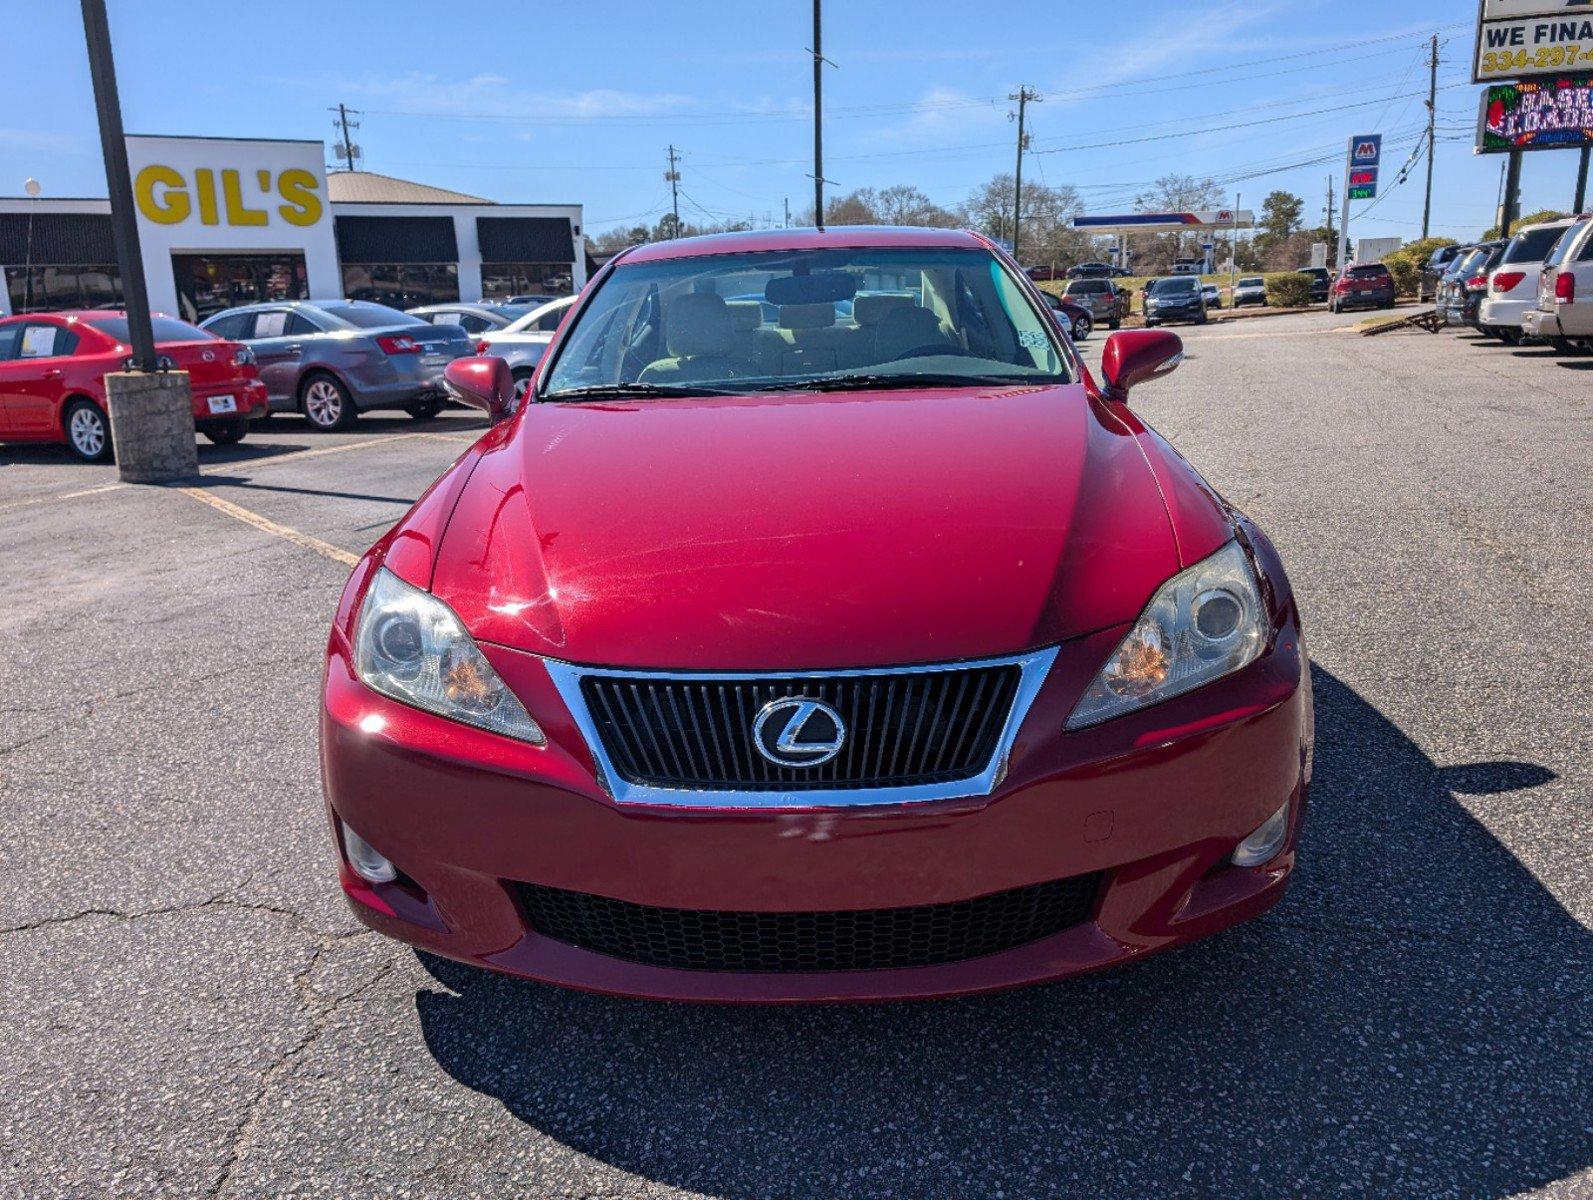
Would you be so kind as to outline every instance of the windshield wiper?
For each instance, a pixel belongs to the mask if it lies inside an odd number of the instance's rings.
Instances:
[[[1059,379],[991,375],[876,373],[801,380],[788,380],[758,385],[755,390],[764,392],[787,391],[812,391],[816,392],[954,387],[1005,386],[1044,386],[1067,381]]]
[[[543,399],[550,402],[645,398],[672,398],[733,395],[737,393],[718,386],[695,385],[669,385],[641,382],[591,385],[549,393]]]

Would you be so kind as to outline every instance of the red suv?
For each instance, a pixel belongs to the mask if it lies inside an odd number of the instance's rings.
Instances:
[[[38,313],[0,319],[0,441],[65,443],[76,456],[90,462],[110,459],[112,448],[104,376],[123,369],[131,353],[127,317],[120,311],[85,311],[66,313]],[[195,426],[214,443],[231,444],[244,438],[250,420],[265,414],[267,397],[248,347],[225,341],[183,321],[157,315],[152,320],[157,351],[171,366],[189,373]]]
[[[1094,379],[1015,262],[984,236],[955,230],[851,228],[730,234],[649,244],[623,252],[593,280],[553,340],[522,403],[502,358],[465,358],[447,367],[449,387],[496,422],[354,568],[332,624],[321,711],[322,778],[343,889],[363,922],[403,941],[486,968],[585,989],[692,1000],[805,1001],[916,997],[1008,987],[1130,962],[1255,917],[1279,899],[1292,874],[1312,762],[1311,685],[1295,599],[1276,550],[1130,408],[1131,388],[1170,372],[1183,352],[1167,330],[1113,333]]]
[[[1381,263],[1351,263],[1335,277],[1329,292],[1328,307],[1331,312],[1341,312],[1354,307],[1393,308],[1396,300],[1396,284],[1387,266]]]

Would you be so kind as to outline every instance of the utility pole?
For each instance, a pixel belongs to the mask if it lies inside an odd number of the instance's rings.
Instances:
[[[1590,148],[1585,146],[1580,153],[1580,157],[1573,212],[1579,214],[1584,211],[1587,192],[1590,160]]]
[[[197,458],[189,376],[186,372],[162,369],[153,338],[146,277],[138,229],[105,0],[80,0],[111,213],[111,221],[131,346],[131,370],[107,372],[104,381],[109,413],[109,440],[114,446],[119,479],[126,483],[168,483],[197,474]]]
[[[1023,84],[1017,92],[1009,95],[1008,99],[1016,101],[1018,105],[1016,117],[1017,129],[1017,139],[1014,198],[1014,222],[1012,242],[1013,259],[1018,262],[1021,224],[1021,194],[1023,154],[1026,148],[1025,113],[1027,102],[1040,102],[1044,99],[1037,91]]]
[[[822,94],[822,71],[827,62],[822,53],[822,0],[813,0],[813,44],[811,50],[813,67],[814,121],[814,176],[815,228],[824,231],[824,183],[822,125],[823,117]]]
[[[671,143],[668,148],[669,169],[665,174],[665,180],[670,183],[672,198],[672,211],[673,217],[672,236],[677,238],[681,236],[681,226],[678,208],[678,186],[681,176],[677,167],[678,155],[676,150]]]
[[[1435,149],[1436,95],[1436,85],[1438,62],[1438,37],[1435,33],[1431,39],[1429,65],[1430,70],[1429,95],[1426,103],[1428,108],[1426,183],[1421,235],[1424,240],[1429,237]]]
[[[358,148],[352,143],[350,130],[359,128],[359,122],[350,119],[350,111],[356,116],[361,115],[358,110],[349,110],[341,103],[329,110],[337,114],[333,125],[340,130],[340,149],[337,155],[342,161],[346,170],[355,170],[355,160],[359,154]]]
[[[790,214],[790,202],[789,197],[784,197],[784,221],[783,228],[790,228],[791,215]]]
[[[1327,184],[1327,199],[1325,209],[1330,252],[1336,244],[1334,225],[1335,204],[1334,199],[1334,179],[1330,174]]]

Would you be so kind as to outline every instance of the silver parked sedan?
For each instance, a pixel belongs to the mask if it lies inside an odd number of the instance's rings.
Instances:
[[[517,405],[528,389],[536,367],[561,322],[578,297],[569,296],[538,307],[503,329],[482,334],[479,340],[479,353],[502,357],[509,363],[514,382],[515,398]]]
[[[361,411],[382,408],[402,408],[420,420],[436,415],[444,403],[443,370],[450,361],[474,353],[473,341],[459,325],[434,326],[387,306],[367,301],[330,300],[272,302],[226,310],[203,321],[202,328],[230,340],[245,342],[254,352],[261,378],[267,386],[270,412],[300,411],[318,431],[350,429]]]
[[[408,314],[434,325],[450,325],[459,326],[472,337],[504,328],[533,310],[539,305],[483,302],[479,303],[449,302],[407,309]]]

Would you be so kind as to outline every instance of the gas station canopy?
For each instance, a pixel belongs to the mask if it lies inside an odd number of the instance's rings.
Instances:
[[[1072,223],[1074,230],[1102,235],[1142,232],[1162,233],[1169,232],[1194,232],[1228,230],[1253,227],[1255,222],[1253,210],[1225,210],[1218,210],[1085,216],[1074,216]]]

